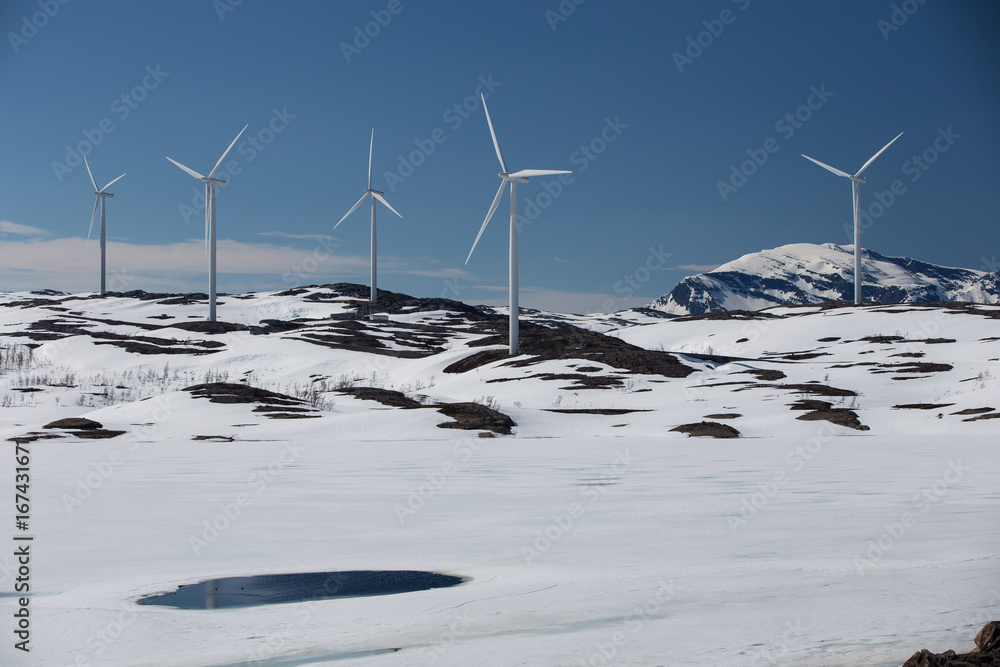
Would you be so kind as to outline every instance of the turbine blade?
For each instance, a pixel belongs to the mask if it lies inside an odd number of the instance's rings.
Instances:
[[[851,175],[847,173],[835,168],[828,165],[803,154],[802,156],[829,171],[842,177],[851,178]]]
[[[93,225],[101,198],[100,196],[96,197],[96,198],[89,229],[88,228],[88,233],[87,240],[89,241],[92,231]]]
[[[502,180],[494,200],[476,238],[468,256],[465,262],[467,264],[487,225],[496,211],[502,197],[503,191],[507,181]]]
[[[887,144],[864,164],[864,166],[855,174],[855,178],[859,176],[893,143],[903,134],[902,132]]]
[[[100,192],[104,192],[112,185],[126,175],[127,174],[123,174],[118,177],[107,184],[104,188],[100,190]]]
[[[572,173],[571,171],[559,170],[549,170],[525,169],[508,175],[512,178],[527,178],[541,176],[564,174]]]
[[[95,191],[98,191],[95,180],[89,167],[89,164],[86,159],[86,156],[84,156],[85,164],[92,183]]]
[[[402,216],[389,204],[385,198],[377,193],[373,192],[372,195],[379,201],[387,207],[394,213],[402,219]]]
[[[219,159],[215,166],[211,171],[208,176],[208,178],[212,178],[214,174],[217,170],[240,137],[247,128],[248,123],[240,132],[222,155]]]
[[[183,165],[168,157],[166,159],[174,164],[190,175],[200,180],[204,178],[201,174]]]
[[[508,173],[508,170],[497,139],[486,104],[484,95],[481,93],[484,108],[496,153],[504,173]]]
[[[348,212],[335,224],[334,229],[340,224],[352,213],[362,204],[367,197],[369,193],[367,191]]]
[[[374,130],[373,128],[371,136],[369,158],[368,181],[368,189],[370,190],[372,187],[372,156],[373,142]]]

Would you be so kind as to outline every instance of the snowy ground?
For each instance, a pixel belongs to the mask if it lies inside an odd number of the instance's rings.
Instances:
[[[650,349],[741,358],[728,364],[681,356],[696,371],[684,379],[633,374],[617,389],[565,389],[566,382],[527,377],[542,372],[566,373],[591,363],[558,359],[519,369],[494,363],[463,374],[444,374],[443,367],[476,351],[465,346],[480,335],[458,326],[439,353],[411,360],[323,347],[287,335],[203,334],[131,326],[163,314],[194,321],[204,307],[124,300],[66,302],[102,331],[226,343],[213,355],[138,355],[81,334],[38,343],[30,369],[8,368],[0,377],[0,440],[22,435],[60,417],[88,417],[127,434],[108,440],[54,439],[31,443],[31,654],[15,651],[9,630],[0,646],[3,664],[46,665],[642,665],[897,665],[919,648],[968,650],[977,628],[1000,615],[1000,452],[996,449],[1000,419],[970,420],[958,411],[999,407],[997,319],[941,309],[778,309],[779,320],[662,321],[640,316],[567,319]],[[208,578],[251,574],[360,569],[424,569],[472,578],[458,587],[407,594],[225,610],[187,610],[135,605],[137,598]],[[248,405],[217,404],[195,398],[182,387],[222,376],[305,397],[312,375],[401,390],[436,402],[488,397],[518,423],[513,436],[480,439],[476,433],[436,427],[448,419],[433,410],[403,410],[330,392],[312,396],[320,418],[268,421]],[[854,391],[857,396],[824,399],[855,411],[868,431],[798,418],[788,404],[813,395],[777,386],[811,382]],[[229,322],[325,316],[342,306],[263,294],[221,310]],[[0,309],[0,346],[30,342],[17,334],[45,316],[75,317],[38,306]],[[694,439],[668,429],[716,413],[734,413],[739,440]],[[13,548],[0,557],[0,606],[16,609]],[[562,414],[545,408],[648,409],[624,415]],[[947,364],[952,368],[919,374],[882,365],[908,362]],[[0,467],[3,483],[14,487],[12,444]],[[394,322],[443,320],[444,312],[391,316]],[[787,377],[768,383],[742,371],[781,370]],[[398,346],[390,326],[371,324],[372,331]],[[220,435],[234,442],[192,441],[195,435]],[[0,515],[15,534],[12,503]],[[874,335],[900,337],[883,343],[860,340]],[[895,409],[910,402],[948,407]],[[782,360],[802,351],[826,356]]]

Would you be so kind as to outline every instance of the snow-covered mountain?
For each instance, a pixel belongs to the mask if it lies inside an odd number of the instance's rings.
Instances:
[[[758,310],[780,305],[799,305],[853,299],[853,245],[817,244],[800,243],[745,255],[712,271],[684,278],[670,293],[655,300],[647,307],[670,314],[684,315],[731,310]],[[863,248],[864,299],[881,303],[904,303],[954,301],[993,304],[1000,303],[1000,273],[940,266],[904,257],[888,257]]]

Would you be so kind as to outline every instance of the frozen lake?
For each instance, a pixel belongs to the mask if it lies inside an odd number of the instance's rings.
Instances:
[[[919,648],[967,650],[984,621],[1000,615],[1000,459],[995,436],[837,436],[821,421],[812,436],[735,440],[623,438],[446,438],[438,441],[152,442],[130,446],[112,441],[32,443],[32,652],[17,665],[230,665],[234,664],[483,665],[860,665],[899,664]],[[188,610],[135,604],[136,599],[211,578],[294,572],[378,569],[440,572],[471,579],[460,586],[392,595],[232,609]],[[13,591],[11,557],[2,562],[2,591]]]

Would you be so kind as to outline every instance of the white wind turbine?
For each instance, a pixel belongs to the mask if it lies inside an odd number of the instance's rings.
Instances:
[[[98,188],[94,178],[87,162],[86,157],[84,157],[86,167],[93,186],[96,197],[95,206],[93,211],[87,238],[89,242],[98,206],[101,208],[101,217],[100,240],[101,262],[100,294],[105,296],[106,288],[106,236],[105,213],[105,199],[109,197],[113,198],[115,194],[107,192],[108,188],[123,177],[124,173],[110,182],[103,188]]]
[[[371,195],[371,222],[370,277],[370,302],[374,303],[377,299],[377,250],[376,227],[376,200],[380,201],[394,213],[402,219],[401,215],[390,205],[384,197],[384,191],[377,191],[372,188],[372,154],[374,130],[373,128],[370,143],[368,178],[368,187],[364,190],[364,194],[357,202],[334,226],[334,230]]]
[[[518,239],[516,185],[520,183],[528,183],[530,177],[573,173],[571,171],[527,169],[509,173],[507,166],[499,145],[485,102],[485,97],[481,94],[483,104],[496,153],[503,171],[498,174],[502,181],[487,215],[481,227],[465,263],[467,264],[480,238],[499,205],[506,182],[510,184],[509,274],[509,333],[510,355],[519,354],[518,317],[519,313],[518,298]]]
[[[210,300],[209,321],[216,322],[216,225],[215,202],[215,189],[216,185],[226,186],[226,180],[212,178],[225,158],[248,126],[245,126],[222,155],[208,175],[204,176],[168,157],[167,159],[185,172],[206,183],[205,204],[206,216],[205,221],[206,249],[209,253],[210,261]]]
[[[851,180],[853,191],[854,248],[854,278],[855,284],[854,301],[855,305],[860,305],[862,300],[861,250],[860,245],[860,184],[867,182],[859,176],[894,142],[904,133],[901,132],[865,163],[857,173],[853,175],[830,166],[803,154],[802,156],[833,173]]]

